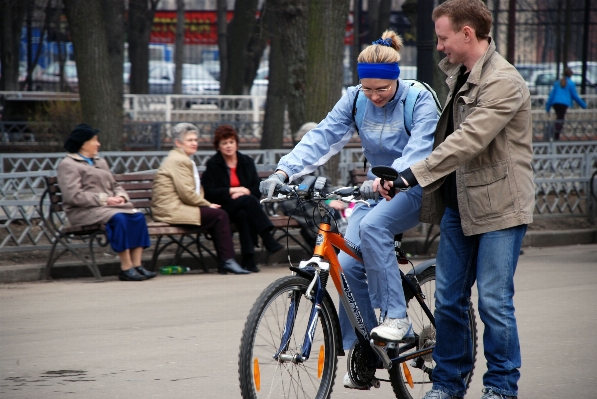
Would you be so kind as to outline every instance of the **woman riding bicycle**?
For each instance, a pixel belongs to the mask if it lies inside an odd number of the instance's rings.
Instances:
[[[386,31],[381,38],[362,51],[358,58],[358,71],[361,85],[349,88],[325,119],[305,135],[292,151],[280,160],[276,172],[260,184],[260,192],[270,197],[276,187],[311,173],[347,144],[353,135],[356,126],[352,113],[358,91],[367,98],[362,124],[357,128],[366,160],[373,166],[390,166],[400,172],[416,162],[425,158],[432,150],[434,133],[438,118],[436,106],[430,92],[422,90],[413,110],[411,133],[407,133],[404,124],[404,104],[409,88],[399,77],[400,73],[399,64],[402,39],[394,31]],[[362,304],[361,313],[372,337],[387,341],[399,341],[412,333],[411,324],[406,314],[406,305],[393,244],[394,236],[416,226],[419,222],[422,191],[418,186],[408,191],[400,193],[389,202],[378,197],[379,180],[369,170],[368,179],[361,188],[362,197],[368,200],[370,206],[360,204],[356,206],[349,220],[345,237],[351,242],[361,247],[364,265],[344,253],[339,254],[339,260],[357,303]],[[341,306],[339,316],[345,350],[349,350],[356,338],[345,311]],[[378,326],[374,308],[379,308],[382,324]],[[355,385],[346,376],[343,384],[351,389]]]

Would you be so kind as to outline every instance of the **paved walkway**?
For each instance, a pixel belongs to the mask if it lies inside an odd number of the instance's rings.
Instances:
[[[130,399],[163,398],[239,398],[237,363],[240,335],[248,312],[260,291],[272,281],[290,272],[281,266],[265,266],[261,273],[246,276],[207,274],[163,276],[141,283],[123,283],[110,276],[105,283],[93,283],[91,279],[76,279],[0,285],[0,398],[83,398],[87,399],[124,398]],[[520,382],[520,398],[594,398],[597,391],[597,333],[597,322],[594,307],[597,302],[597,244],[542,248],[525,248],[516,275],[516,305],[523,355],[522,378]],[[345,358],[340,358],[334,398],[392,398],[391,388],[387,383],[372,391],[356,392],[343,388],[340,380],[345,371]],[[484,359],[480,357],[467,398],[480,398]]]

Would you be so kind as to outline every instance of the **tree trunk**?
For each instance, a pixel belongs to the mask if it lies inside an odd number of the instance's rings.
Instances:
[[[288,76],[285,84],[286,88],[288,108],[288,116],[290,123],[290,130],[294,133],[306,122],[314,121],[305,117],[305,103],[307,75],[307,55],[309,19],[315,18],[309,7],[309,0],[284,0],[280,2],[281,7],[278,22],[281,26],[282,53],[287,66]],[[327,36],[319,36],[317,40],[320,44],[326,41],[320,39]]]
[[[273,7],[274,17],[269,19],[270,31],[270,47],[268,84],[267,97],[261,142],[261,149],[274,149],[283,147],[284,118],[287,98],[286,97],[288,82],[288,67],[282,47],[284,32],[287,28],[285,23],[280,23],[282,16],[282,2],[272,2]]]
[[[227,26],[227,0],[217,0],[217,19],[218,41],[218,45],[220,65],[220,75],[219,79],[220,83],[220,93],[224,93],[224,89],[227,84],[228,65]]]
[[[148,77],[149,79],[149,43],[156,7],[159,0],[129,0],[128,25],[129,60],[131,64],[130,83],[130,93],[135,94],[148,94],[149,90]]]
[[[274,0],[265,0],[261,10],[259,19],[256,20],[250,40],[247,49],[247,58],[243,86],[243,92],[249,93],[259,67],[263,53],[270,39],[270,32],[271,28],[270,21],[274,13]]]
[[[247,56],[247,50],[251,36],[248,32],[253,32],[258,0],[244,0],[235,2],[234,16],[228,25],[227,30],[228,72],[225,80],[226,86],[220,89],[221,94],[236,95],[243,94],[243,84],[244,80]]]
[[[391,13],[391,0],[369,0],[368,7],[369,33],[369,38],[368,43],[376,40],[381,37],[382,33],[389,28],[390,17]]]
[[[332,108],[341,96],[343,70],[344,35],[349,9],[349,0],[310,0],[309,9],[308,35],[306,88],[304,100],[305,115],[301,124],[307,122],[320,122]],[[338,182],[339,178],[338,163],[339,154],[328,161],[327,174],[332,178],[332,182]]]
[[[509,0],[508,19],[507,44],[507,53],[506,57],[507,61],[513,65],[515,64],[515,48],[516,26],[516,0]]]
[[[184,0],[176,0],[177,8],[177,16],[175,40],[174,60],[175,64],[173,94],[182,94],[182,77],[184,57],[184,45],[185,23],[185,7]]]
[[[21,37],[21,31],[24,21],[27,3],[21,0],[2,0],[0,3],[0,60],[1,64],[0,79],[0,90],[11,91],[15,91],[19,90],[18,84],[19,72],[19,49]]]
[[[122,143],[122,108],[117,86],[114,82],[117,78],[122,80],[122,74],[116,77],[112,76],[107,29],[111,29],[111,25],[104,21],[104,4],[102,0],[88,0],[84,2],[77,0],[64,0],[67,18],[73,42],[74,52],[76,57],[81,107],[83,118],[82,122],[101,130],[101,140],[104,150],[120,150]]]
[[[108,50],[108,57],[110,68],[110,76],[118,94],[114,99],[117,103],[118,109],[122,110],[123,103],[124,87],[123,75],[124,73],[124,51],[125,29],[125,3],[121,0],[103,0],[104,21],[108,21],[105,30],[107,36]]]
[[[305,116],[297,128],[305,122],[318,122],[322,120],[340,98],[342,89],[344,41],[344,34],[348,13],[349,0],[310,0],[309,11],[307,50],[306,62],[307,66],[305,100]]]

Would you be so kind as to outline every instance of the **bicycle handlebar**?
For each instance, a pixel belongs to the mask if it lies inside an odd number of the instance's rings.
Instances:
[[[265,203],[282,202],[291,199],[300,199],[323,200],[331,199],[338,200],[347,203],[363,203],[369,205],[368,201],[356,198],[360,196],[360,189],[358,186],[346,187],[341,187],[332,191],[327,193],[322,190],[314,190],[310,191],[305,195],[299,195],[298,190],[297,192],[298,185],[285,185],[284,185],[274,191],[275,197],[262,199],[259,203]]]

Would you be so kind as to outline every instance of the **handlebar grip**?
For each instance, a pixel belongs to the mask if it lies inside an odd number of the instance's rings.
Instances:
[[[285,184],[284,184],[276,191],[281,194],[286,195],[290,194],[292,192],[292,188],[289,186]]]
[[[395,189],[392,187],[389,188],[388,193],[389,197],[393,198],[395,195]],[[382,178],[381,177],[380,182],[381,186],[384,187],[385,180]]]

